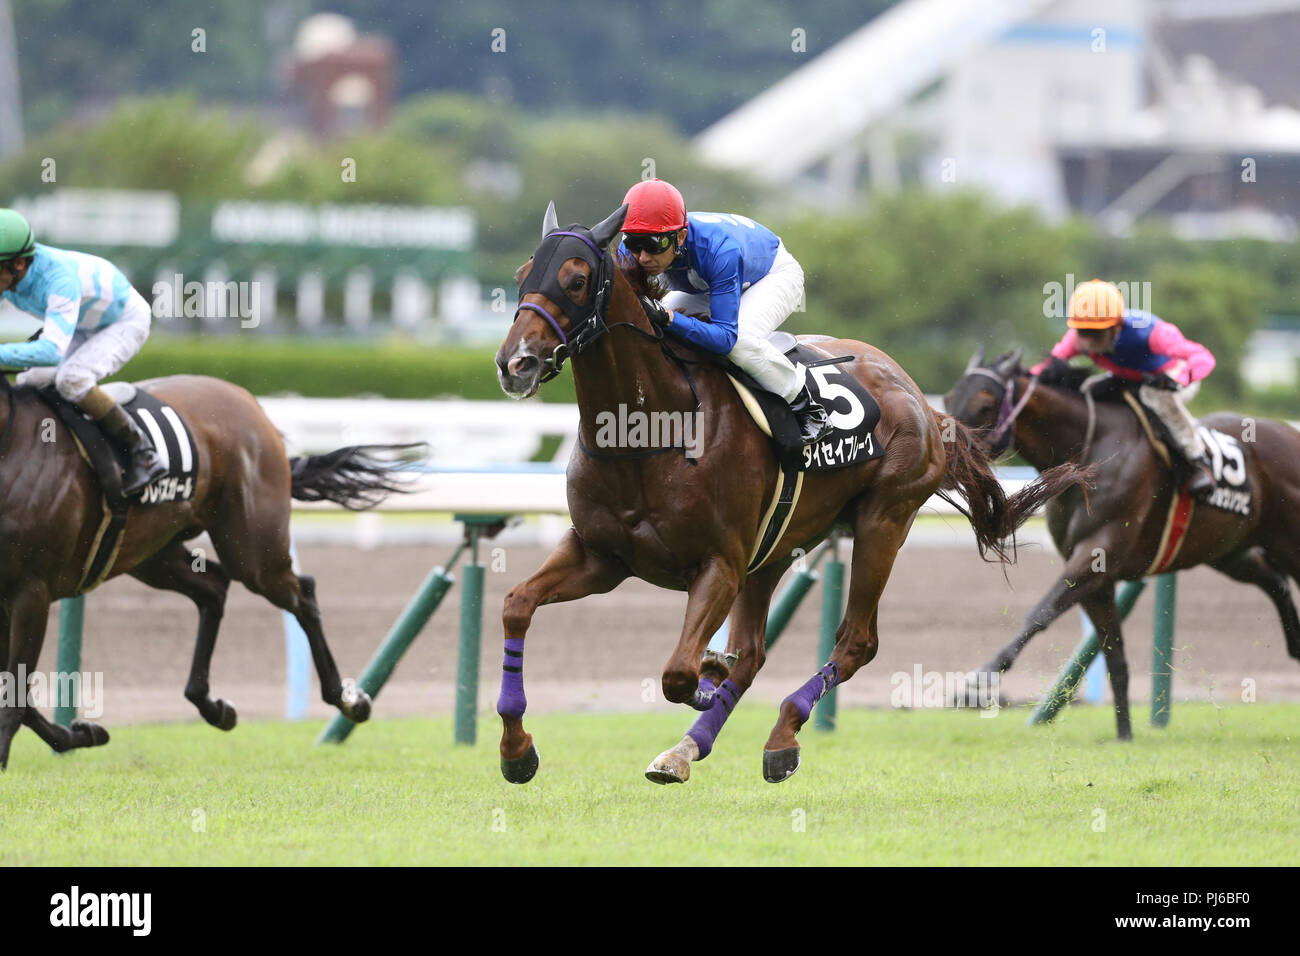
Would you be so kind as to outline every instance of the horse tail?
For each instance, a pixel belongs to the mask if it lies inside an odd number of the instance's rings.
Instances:
[[[1015,560],[1015,533],[1036,510],[1071,486],[1091,487],[1093,469],[1067,463],[1044,471],[1023,489],[1008,497],[993,471],[991,458],[975,440],[974,433],[955,418],[940,416],[936,411],[935,416],[942,433],[956,428],[955,440],[944,442],[948,464],[938,495],[967,517],[974,529],[980,554],[987,560],[990,551],[1004,564]],[[952,491],[961,495],[969,507],[964,507],[955,500]]]
[[[406,470],[404,462],[380,460],[370,457],[373,452],[390,452],[422,447],[422,442],[412,444],[348,446],[324,454],[290,459],[292,498],[305,501],[332,501],[350,510],[359,511],[373,507],[393,493],[406,493],[411,491],[409,478],[395,478],[396,473]]]

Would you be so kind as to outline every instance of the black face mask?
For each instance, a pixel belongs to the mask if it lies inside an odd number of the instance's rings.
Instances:
[[[545,237],[533,255],[533,267],[519,288],[520,299],[531,293],[540,293],[556,305],[573,325],[587,319],[596,308],[596,300],[603,290],[603,281],[607,281],[609,256],[598,246],[590,231],[575,223],[566,229],[552,232]],[[587,305],[579,306],[560,285],[558,273],[563,263],[570,258],[577,258],[587,263],[590,268],[590,281]]]
[[[559,230],[553,203],[548,206],[543,225],[543,240],[532,257],[533,267],[519,287],[519,310],[530,310],[542,315],[557,333],[561,342],[546,361],[549,370],[542,378],[543,383],[558,374],[567,356],[577,354],[607,331],[604,316],[613,279],[613,263],[605,248],[621,228],[628,209],[626,203],[606,219],[589,230],[576,224],[565,230]],[[572,257],[587,262],[590,269],[587,305],[581,306],[574,302],[560,285],[558,273],[564,262]],[[541,305],[522,301],[525,296],[534,293],[541,294],[556,305],[569,320],[570,330],[567,335]]]

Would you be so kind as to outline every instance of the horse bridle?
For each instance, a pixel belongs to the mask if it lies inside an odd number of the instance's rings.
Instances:
[[[587,231],[556,230],[546,235],[531,261],[541,266],[533,268],[519,285],[520,299],[533,292],[545,294],[570,320],[571,333],[567,334],[551,313],[539,303],[520,301],[513,322],[522,310],[530,310],[544,317],[561,340],[543,362],[545,370],[539,382],[543,384],[559,375],[565,362],[588,348],[609,330],[606,320],[609,294],[613,279],[610,256],[600,248]],[[559,284],[558,275],[560,265],[569,258],[580,258],[591,267],[591,287],[596,290],[586,306],[577,306]],[[550,264],[558,258],[558,262],[553,271]]]
[[[1024,394],[1017,403],[1015,399],[1015,372],[1004,377],[992,369],[976,366],[967,369],[966,377],[977,375],[990,379],[997,383],[1002,392],[999,400],[999,412],[990,434],[990,453],[995,456],[1000,455],[1012,445],[1014,438],[1013,424],[1028,402],[1038,382],[1037,376],[1031,376],[1030,383]]]

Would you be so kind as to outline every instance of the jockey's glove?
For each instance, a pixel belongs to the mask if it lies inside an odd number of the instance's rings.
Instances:
[[[660,302],[646,296],[641,296],[640,301],[643,309],[652,323],[665,328],[671,326],[673,321],[673,313],[665,308]]]

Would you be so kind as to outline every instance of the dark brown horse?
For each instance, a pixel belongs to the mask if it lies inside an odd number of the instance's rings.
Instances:
[[[1037,506],[1078,479],[1071,466],[1041,476],[1033,486],[1007,500],[984,455],[957,422],[934,413],[908,375],[888,356],[865,343],[814,336],[802,340],[828,357],[851,356],[839,369],[861,381],[882,408],[876,435],[886,452],[876,460],[805,476],[802,497],[766,564],[746,572],[780,470],[768,440],[755,425],[720,365],[686,345],[672,341],[648,319],[633,286],[605,248],[622,226],[626,206],[589,230],[576,226],[560,231],[552,205],[544,219],[542,245],[520,272],[521,306],[495,360],[502,389],[513,398],[527,398],[571,356],[580,415],[579,445],[569,463],[567,489],[573,527],[538,571],[509,593],[504,603],[505,659],[498,711],[503,718],[502,769],[507,781],[526,783],[539,766],[532,738],[524,729],[523,651],[526,632],[538,606],[610,591],[629,575],[688,594],[685,622],[661,678],[664,697],[705,711],[682,743],[654,763],[646,774],[656,782],[685,781],[690,760],[706,757],[725,719],[763,664],[765,616],[774,588],[800,548],[806,551],[838,524],[847,526],[863,546],[854,548],[847,606],[831,659],[809,682],[785,700],[764,750],[764,777],[775,783],[798,769],[798,732],[824,691],[851,678],[877,652],[877,605],[898,551],[920,507],[939,489],[959,492],[968,502],[980,549],[1004,557],[1004,542]],[[599,449],[597,417],[621,408],[685,416],[697,413],[703,429],[697,459],[669,447],[660,453]],[[730,613],[729,652],[739,656],[733,669],[713,658],[700,670],[705,646]]]
[[[945,397],[947,411],[989,438],[1001,427],[995,449],[1012,436],[1021,455],[1040,471],[1073,461],[1095,466],[1097,488],[1085,498],[1081,490],[1070,490],[1047,504],[1047,526],[1066,563],[1060,578],[1027,615],[1017,635],[983,669],[994,674],[1008,669],[1030,639],[1073,605],[1080,604],[1095,625],[1109,673],[1120,739],[1131,739],[1127,667],[1115,594],[1115,582],[1206,564],[1239,581],[1255,584],[1269,594],[1280,615],[1289,654],[1300,660],[1300,627],[1287,576],[1300,580],[1300,433],[1285,423],[1219,412],[1200,421],[1229,438],[1217,441],[1222,467],[1244,473],[1254,498],[1247,516],[1196,502],[1176,552],[1167,533],[1175,485],[1169,469],[1158,459],[1134,412],[1122,401],[1096,401],[1092,426],[1085,396],[1065,382],[1053,386],[1047,373],[1037,383],[1019,364],[1019,351],[982,365],[982,350],[973,357],[965,375]]]
[[[230,581],[234,579],[296,617],[308,637],[325,701],[358,723],[368,718],[372,702],[364,692],[342,682],[325,640],[312,577],[294,573],[289,552],[290,497],[330,501],[361,508],[400,488],[389,476],[392,465],[368,459],[365,448],[353,447],[290,461],[280,436],[253,397],[243,389],[210,377],[180,376],[142,382],[137,385],[176,409],[193,434],[198,455],[196,489],[191,500],[130,507],[109,577],[127,572],[150,586],[185,594],[200,611],[197,643],[185,694],[208,723],[227,731],[236,725],[236,711],[227,700],[210,698],[208,671]],[[51,602],[76,594],[105,511],[99,482],[49,404],[31,388],[11,388],[6,377],[0,378],[0,583],[0,672],[34,674],[42,646]],[[56,751],[107,743],[108,733],[96,724],[77,720],[68,729],[51,723],[20,694],[0,709],[0,768],[6,767],[13,735],[25,724]],[[207,530],[219,559],[198,561],[184,542]]]

